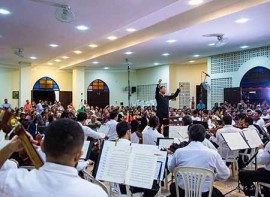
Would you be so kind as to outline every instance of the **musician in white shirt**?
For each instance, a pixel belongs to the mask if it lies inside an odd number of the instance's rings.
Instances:
[[[214,171],[216,174],[216,180],[223,181],[227,180],[230,175],[230,170],[225,164],[220,155],[215,151],[204,146],[201,142],[205,139],[206,133],[205,129],[202,125],[196,124],[189,127],[189,133],[190,143],[186,147],[177,149],[173,156],[172,161],[168,164],[168,168],[170,172],[174,172],[173,171],[175,167],[186,167],[205,168]],[[208,196],[209,189],[210,183],[208,178],[207,178],[202,190],[202,197]],[[184,188],[184,184],[181,175],[179,177],[180,197],[185,196]],[[212,195],[214,197],[218,197],[223,195],[218,190],[214,188]],[[175,188],[172,183],[171,190],[171,197],[175,196]]]
[[[256,169],[257,170],[246,170],[240,171],[239,175],[239,179],[241,183],[243,186],[245,195],[250,196],[254,196],[256,188],[253,182],[259,182],[270,183],[270,178],[269,180],[270,174],[270,143],[265,144],[267,145],[260,145],[258,149],[257,160],[258,164],[264,165],[264,167]],[[264,188],[264,195],[265,197],[269,197],[270,193],[269,188]],[[270,134],[270,125],[269,123],[266,127],[268,134]]]
[[[265,124],[264,120],[261,118],[262,112],[259,110],[255,110],[254,115],[253,113],[254,124],[255,124],[261,127],[262,129]]]
[[[77,118],[76,119],[79,124],[82,128],[84,132],[85,138],[86,141],[87,137],[90,137],[94,139],[101,139],[105,138],[105,134],[103,133],[99,133],[93,130],[87,126],[85,126],[87,119],[87,115],[85,112],[81,112],[77,114]]]
[[[141,132],[139,132],[139,122],[136,120],[132,120],[130,124],[131,128],[131,135],[130,139],[132,143],[136,143],[139,144],[140,139],[142,136]]]
[[[29,171],[22,169],[0,171],[0,185],[1,197],[29,197],[44,196],[49,197],[76,196],[80,197],[86,194],[92,197],[106,197],[107,195],[104,190],[98,186],[85,180],[78,176],[78,173],[74,166],[79,160],[82,154],[81,150],[84,142],[84,134],[80,125],[75,121],[68,119],[61,119],[50,124],[47,128],[45,138],[41,146],[46,155],[46,163],[40,168]],[[20,138],[16,138],[0,151],[0,167],[12,153],[23,150]]]
[[[118,136],[116,130],[116,125],[119,123],[117,122],[118,116],[118,112],[116,111],[111,111],[110,114],[110,120],[105,124],[109,127],[108,136],[108,140],[116,140]]]
[[[157,128],[159,127],[159,120],[157,116],[151,116],[149,120],[149,126],[145,128],[143,132],[142,131],[143,144],[156,145],[157,141],[157,138],[164,138],[164,136],[158,132]]]

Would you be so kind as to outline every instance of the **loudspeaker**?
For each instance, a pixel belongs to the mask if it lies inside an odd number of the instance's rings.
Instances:
[[[136,87],[132,87],[131,89],[131,93],[135,93],[136,91]]]

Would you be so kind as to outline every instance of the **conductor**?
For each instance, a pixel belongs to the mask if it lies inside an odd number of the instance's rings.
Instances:
[[[160,123],[160,127],[163,123],[164,124],[168,123],[169,113],[169,100],[174,99],[177,97],[180,92],[180,91],[179,87],[174,94],[170,96],[165,95],[166,91],[166,87],[165,86],[161,86],[162,79],[159,79],[156,89],[155,98],[156,98],[157,106],[157,113],[156,115],[158,116]],[[167,137],[168,135],[168,130],[166,129],[164,129],[164,136]]]

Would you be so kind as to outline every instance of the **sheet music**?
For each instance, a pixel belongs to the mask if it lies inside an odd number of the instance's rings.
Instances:
[[[97,180],[102,180],[117,183],[123,184],[125,181],[126,171],[127,171],[130,154],[131,150],[131,146],[128,144],[119,144],[119,142],[116,146],[115,142],[109,141],[105,141],[103,147],[101,156],[100,160],[96,177]]]
[[[90,141],[84,141],[83,148],[82,146],[83,156],[82,154],[81,159],[86,159],[90,144]]]
[[[166,149],[170,147],[174,142],[174,138],[159,138],[158,140],[159,144],[159,146],[158,144],[159,149],[164,148]]]
[[[151,148],[149,149],[143,149],[145,150],[133,148],[130,156],[129,165],[126,178],[125,184],[127,185],[144,188],[151,189],[153,185],[153,182],[155,174],[157,162],[157,157],[154,155],[158,152],[156,150]]]
[[[250,147],[251,148],[256,148],[260,145],[263,144],[263,143],[259,135],[256,130],[246,129],[248,130],[243,131],[243,134],[246,140]]]
[[[179,141],[183,141],[188,139],[188,131],[187,126],[169,126],[169,137],[172,138],[177,138],[181,140]]]
[[[107,125],[101,125],[100,128],[97,128],[97,132],[105,134],[105,136],[108,134],[109,130],[109,126]]]
[[[242,136],[239,132],[234,132],[236,133],[221,133],[221,134],[228,145],[231,151],[232,150],[237,150],[246,149],[250,148]]]
[[[158,177],[160,181],[163,180],[165,169],[167,155],[167,151],[158,151],[156,154],[157,158],[157,162],[156,166],[155,175],[154,179],[157,180],[158,180]],[[160,172],[162,172],[160,174],[159,176],[159,172]],[[160,166],[161,167],[161,171],[160,170]],[[161,163],[162,164],[162,168],[161,165]]]
[[[10,144],[10,140],[5,140],[5,136],[6,134],[2,131],[0,131],[0,150],[5,147],[9,142]]]

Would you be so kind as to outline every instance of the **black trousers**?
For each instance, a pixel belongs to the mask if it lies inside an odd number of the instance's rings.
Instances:
[[[176,194],[176,188],[175,183],[172,183],[170,186],[170,193],[171,193],[170,197],[174,197],[178,196]],[[218,189],[214,187],[212,193],[212,197],[224,197],[224,196]],[[185,190],[183,190],[183,189],[179,187],[179,196],[181,197],[185,197]],[[203,192],[202,195],[202,197],[208,197],[209,193],[210,192]]]
[[[254,187],[253,182],[261,182],[270,183],[270,171],[267,170],[263,168],[260,168],[256,170],[243,170],[239,172],[239,179],[241,183],[244,187],[249,187],[250,189],[253,185],[253,189]],[[270,192],[268,188],[264,188],[264,195],[265,197],[269,197],[270,196]]]
[[[165,126],[164,129],[164,137],[169,137],[169,127],[165,125],[169,125],[170,122],[168,118],[170,116],[166,115],[161,115],[157,114],[157,116],[159,119],[159,127],[158,131],[161,132],[161,127],[162,125]]]

